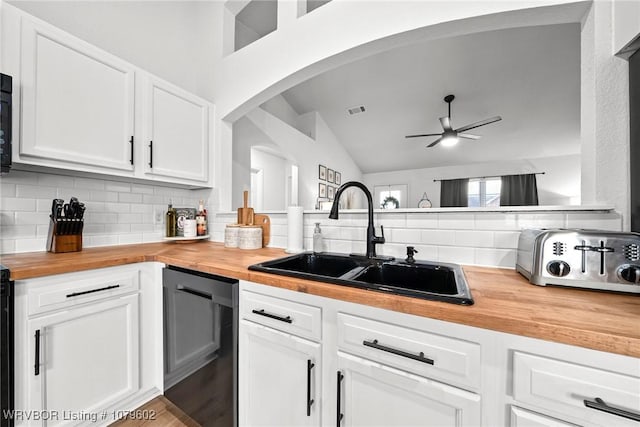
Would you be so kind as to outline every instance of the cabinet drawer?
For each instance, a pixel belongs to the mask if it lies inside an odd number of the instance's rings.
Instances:
[[[321,339],[321,308],[292,301],[264,295],[247,291],[242,291],[240,302],[240,311],[242,318],[279,330],[317,341]]]
[[[572,424],[553,418],[540,414],[523,409],[515,406],[511,406],[510,417],[510,427],[577,427],[577,424]]]
[[[28,297],[28,315],[34,315],[103,299],[139,290],[140,269],[136,267],[115,267],[78,273],[74,273],[51,276],[30,281],[27,289]]]
[[[514,400],[602,426],[637,426],[638,422],[623,416],[611,414],[616,408],[628,411],[640,418],[640,378],[632,374],[627,375],[606,371],[599,368],[518,352],[514,352],[513,359]],[[590,407],[595,405],[600,409]]]
[[[339,313],[337,321],[338,337],[338,346],[342,350],[410,372],[456,385],[478,388],[480,384],[480,344],[430,333],[402,326]]]

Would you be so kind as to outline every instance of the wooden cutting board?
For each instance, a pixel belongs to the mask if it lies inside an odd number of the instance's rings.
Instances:
[[[239,208],[238,207],[237,223],[241,225],[253,225],[255,220],[254,215],[254,209],[248,207],[248,191],[244,191],[243,196],[243,207]]]
[[[268,215],[262,214],[254,214],[254,221],[255,225],[261,226],[262,230],[262,240],[263,238],[262,246],[267,247],[270,241],[270,219]]]

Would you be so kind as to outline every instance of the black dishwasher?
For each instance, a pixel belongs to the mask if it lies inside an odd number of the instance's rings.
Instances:
[[[164,339],[164,358],[165,396],[187,415],[202,426],[237,427],[237,374],[238,284],[237,280],[176,267],[168,266],[163,271]]]

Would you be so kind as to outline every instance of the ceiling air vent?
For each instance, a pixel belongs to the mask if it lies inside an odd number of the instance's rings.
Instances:
[[[365,107],[363,106],[355,106],[357,107],[352,107],[347,109],[348,113],[351,115],[359,114],[360,113],[365,112]]]

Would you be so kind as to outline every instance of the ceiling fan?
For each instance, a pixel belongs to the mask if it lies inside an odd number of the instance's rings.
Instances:
[[[428,149],[440,143],[444,146],[451,146],[456,144],[460,138],[475,140],[480,139],[479,135],[464,133],[465,131],[496,122],[501,120],[501,116],[497,116],[463,126],[457,129],[453,129],[451,125],[451,103],[456,97],[451,94],[444,97],[444,101],[448,104],[448,116],[439,119],[443,129],[442,133],[408,135],[404,138],[412,138],[432,136],[439,136],[439,138],[427,146]]]

